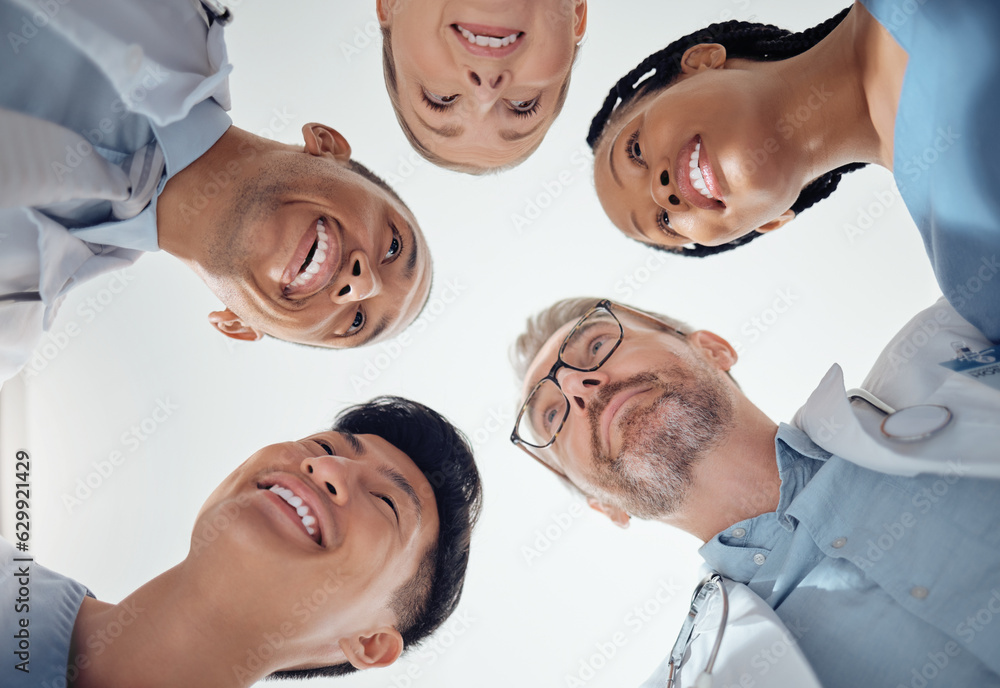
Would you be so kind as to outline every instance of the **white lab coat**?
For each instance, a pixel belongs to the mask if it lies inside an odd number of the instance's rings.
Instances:
[[[943,297],[906,324],[883,351],[861,386],[895,409],[921,404],[935,404],[947,407],[954,416],[949,426],[933,437],[914,443],[902,443],[883,437],[879,427],[885,415],[863,402],[848,402],[841,366],[834,364],[792,422],[807,433],[815,443],[834,454],[871,470],[900,475],[927,473],[1000,479],[1000,391],[938,364],[954,358],[953,342],[962,341],[975,352],[992,346],[985,336],[959,315]],[[730,598],[730,615],[711,684],[716,688],[747,685],[756,688],[819,688],[818,681],[787,628],[767,604],[743,584],[727,581]],[[678,688],[690,688],[703,669],[716,638],[719,621],[718,594],[704,620],[699,623],[685,662],[687,671],[679,676]],[[668,657],[641,688],[663,688],[668,674]]]
[[[733,688],[743,686],[758,688],[822,688],[819,682],[796,642],[794,636],[770,607],[744,584],[724,579],[729,598],[728,620],[712,676],[712,688]],[[675,676],[675,688],[691,688],[705,667],[716,639],[721,617],[721,594],[715,592],[696,623],[691,645],[686,653],[680,670]],[[654,673],[640,688],[663,688],[669,675],[669,653]]]
[[[975,352],[992,346],[985,336],[963,318],[943,298],[908,322],[883,351],[862,386],[894,409],[923,404],[947,406],[953,417],[951,423],[936,435],[925,440],[905,443],[886,438],[881,434],[880,425],[885,415],[864,402],[847,400],[842,369],[837,364],[831,368],[806,403],[795,415],[792,423],[806,432],[815,443],[834,454],[864,467],[885,473],[911,476],[922,472],[1000,479],[1000,390],[938,364],[954,358],[952,342],[963,341]]]
[[[140,249],[91,243],[69,233],[63,226],[20,202],[38,206],[75,199],[104,199],[118,202],[128,197],[127,178],[123,196],[121,170],[96,155],[85,156],[81,165],[91,167],[86,174],[73,174],[74,184],[35,184],[24,180],[43,179],[46,165],[31,159],[32,149],[15,145],[22,136],[26,118],[9,116],[0,129],[0,146],[4,151],[7,174],[0,176],[0,233],[4,242],[0,256],[0,385],[17,373],[26,363],[50,326],[66,293],[77,284],[130,265],[143,253]],[[47,22],[99,67],[131,111],[146,116],[152,124],[164,127],[185,118],[194,106],[212,97],[223,109],[230,109],[228,78],[230,70],[220,23],[210,23],[199,0],[75,0],[70,4],[61,3]],[[59,147],[87,143],[80,135],[39,119],[34,122],[43,132],[59,129]],[[5,294],[39,291],[42,301],[17,302],[3,301]],[[197,22],[184,21],[185,32],[172,32],[168,29],[197,13],[205,22],[201,31]],[[12,0],[24,7],[26,17],[39,10],[30,0]],[[156,88],[142,85],[156,74]],[[155,209],[147,206],[143,213],[152,213],[155,224]],[[11,159],[19,153],[24,160]]]

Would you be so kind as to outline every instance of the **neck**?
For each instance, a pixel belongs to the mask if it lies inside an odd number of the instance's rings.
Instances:
[[[79,673],[71,685],[81,688],[199,686],[224,688],[250,685],[278,668],[274,652],[266,653],[267,660],[251,650],[264,643],[264,634],[275,630],[250,618],[236,618],[240,609],[254,609],[254,600],[236,600],[216,582],[208,581],[206,585],[191,585],[185,561],[147,583],[116,605],[85,598],[73,629],[70,656]]]
[[[681,510],[663,520],[688,532],[705,542],[721,531],[735,523],[776,510],[778,504],[780,483],[776,460],[775,439],[778,426],[740,394],[737,411],[730,432],[693,468],[693,482]]]
[[[285,146],[254,135],[232,125],[215,144],[199,158],[171,178],[167,183],[157,202],[157,229],[160,248],[192,265],[198,264],[210,240],[213,227],[219,226],[231,209],[235,194],[242,180],[248,175],[253,159],[266,152],[269,148]]]
[[[802,54],[782,61],[756,63],[759,69],[774,71],[777,86],[774,114],[780,147],[791,155],[798,156],[804,184],[843,165],[855,162],[875,163],[891,169],[894,125],[906,55],[862,6],[857,4],[844,20],[820,42]],[[898,53],[902,53],[903,62],[900,66]]]

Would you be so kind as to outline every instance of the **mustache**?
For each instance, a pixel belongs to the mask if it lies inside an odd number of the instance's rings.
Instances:
[[[601,425],[601,417],[614,396],[624,390],[635,387],[653,385],[665,392],[670,392],[664,388],[662,381],[655,372],[644,372],[632,376],[628,378],[607,384],[596,394],[588,409],[588,421],[590,426],[592,447],[596,448],[600,447],[599,429]],[[603,456],[595,451],[595,458],[600,462],[605,463],[613,458]]]

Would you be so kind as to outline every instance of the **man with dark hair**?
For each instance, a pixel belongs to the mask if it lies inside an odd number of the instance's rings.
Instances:
[[[29,576],[32,584],[30,673],[7,661],[0,670],[2,686],[128,686],[247,686],[269,675],[280,678],[331,675],[392,664],[402,652],[430,634],[455,610],[461,594],[469,553],[470,534],[480,511],[481,487],[469,444],[459,431],[433,410],[398,397],[382,397],[342,412],[331,431],[261,449],[241,465],[211,495],[198,513],[187,558],[115,604],[98,601],[81,585],[30,562],[0,539],[0,601],[5,609],[14,609],[19,576]],[[4,655],[16,656],[18,641],[13,628],[2,642]]]
[[[338,131],[318,123],[305,124],[299,146],[280,143],[232,126],[223,28],[229,17],[212,9],[217,3],[188,0],[75,0],[71,6],[58,5],[50,18],[28,0],[0,0],[0,26],[16,55],[0,66],[0,231],[5,245],[0,253],[0,383],[23,367],[69,289],[98,275],[127,267],[145,251],[163,250],[179,258],[200,276],[225,306],[208,317],[223,335],[248,342],[268,336],[334,349],[360,346],[396,335],[417,316],[430,291],[430,255],[418,224],[407,206],[382,180],[351,158],[351,145]]]
[[[705,541],[700,553],[721,575],[747,585],[793,629],[800,620],[808,627],[796,640],[824,686],[911,685],[911,668],[939,655],[947,660],[932,667],[942,685],[1000,685],[1000,628],[974,621],[984,605],[1000,603],[996,573],[1000,568],[1000,463],[996,461],[1000,437],[1000,390],[940,363],[954,357],[953,342],[962,341],[968,357],[996,367],[986,339],[943,299],[913,319],[888,346],[861,390],[844,391],[842,370],[835,365],[790,425],[774,423],[748,399],[728,374],[737,358],[732,346],[716,334],[606,300],[581,299],[561,302],[534,318],[514,348],[525,401],[510,439],[587,498],[588,504],[624,528],[633,516],[674,525]],[[871,404],[910,411],[889,416]]]

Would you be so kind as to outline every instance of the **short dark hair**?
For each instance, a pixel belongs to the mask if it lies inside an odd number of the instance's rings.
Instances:
[[[539,147],[544,137],[540,138],[534,145],[523,153],[521,157],[503,165],[493,167],[454,162],[446,159],[430,150],[423,142],[418,139],[412,129],[402,116],[401,111],[395,62],[391,41],[391,29],[387,26],[382,26],[382,55],[384,79],[386,87],[395,116],[407,140],[415,151],[428,161],[436,166],[458,172],[474,175],[505,171],[521,164]],[[561,112],[567,98],[573,67],[579,52],[579,43],[574,48],[573,60],[557,96],[553,110],[552,118],[553,122]]]
[[[390,605],[397,618],[397,626],[407,651],[418,644],[438,628],[455,611],[462,593],[469,556],[471,532],[479,516],[482,498],[482,487],[470,444],[464,434],[440,414],[422,404],[395,396],[379,396],[365,403],[349,407],[337,415],[332,430],[357,434],[370,434],[380,437],[407,455],[426,477],[433,490],[439,518],[438,540],[427,549],[413,577],[396,590]],[[274,672],[268,678],[306,678],[343,675],[356,671],[349,662],[325,667]]]
[[[849,12],[849,7],[835,16],[798,34],[767,24],[737,21],[717,23],[678,39],[645,59],[615,84],[590,124],[587,141],[593,151],[597,148],[610,121],[625,112],[627,107],[672,85],[680,73],[682,56],[688,48],[704,43],[718,43],[724,46],[728,57],[765,61],[783,60],[805,52],[817,44],[842,22]],[[843,174],[864,167],[864,163],[850,163],[822,175],[805,186],[791,209],[796,215],[827,197],[837,188]],[[727,251],[750,242],[764,233],[754,231],[722,245],[672,248],[653,246],[658,249],[691,257],[701,257]]]

